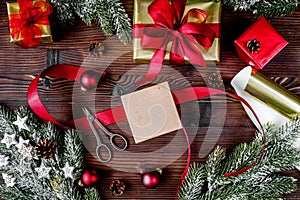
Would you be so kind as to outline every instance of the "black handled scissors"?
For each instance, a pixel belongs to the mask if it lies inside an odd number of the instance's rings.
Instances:
[[[96,153],[96,154],[98,158],[101,162],[109,162],[112,158],[112,154],[111,150],[106,144],[102,143],[101,138],[99,135],[97,130],[94,124],[94,122],[102,129],[104,133],[108,135],[110,138],[110,142],[111,144],[116,150],[121,151],[125,150],[127,148],[128,144],[126,138],[119,134],[113,133],[108,130],[89,110],[85,107],[82,108],[83,112],[87,118],[89,125],[90,126],[95,137],[97,142]],[[123,142],[124,143],[122,147],[119,146],[115,144],[114,139],[117,139],[115,138],[120,138]],[[101,154],[101,149],[103,149],[107,151],[108,153],[108,158],[106,159],[103,158]]]

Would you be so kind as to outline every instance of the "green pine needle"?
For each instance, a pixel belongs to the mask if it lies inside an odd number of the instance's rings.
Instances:
[[[9,149],[5,144],[0,143],[0,151],[2,156],[9,157],[8,164],[4,166],[0,166],[0,171],[7,174],[15,179],[15,185],[12,187],[7,186],[6,183],[0,186],[0,194],[1,198],[8,199],[27,200],[38,199],[42,200],[46,199],[75,200],[80,200],[84,199],[85,193],[81,192],[76,181],[79,178],[83,168],[84,150],[79,134],[72,130],[67,131],[65,134],[61,133],[53,124],[40,122],[38,118],[27,108],[22,107],[15,111],[10,111],[4,106],[0,105],[0,129],[2,133],[10,135],[14,134],[16,135],[15,140],[18,142],[21,136],[24,140],[29,140],[29,144],[33,149],[40,139],[46,139],[54,142],[56,149],[54,157],[47,159],[36,157],[34,150],[30,150],[33,158],[29,159],[25,159],[16,146],[12,144]],[[25,130],[19,131],[18,127],[12,123],[17,119],[17,116],[24,117],[28,117],[26,124],[29,128],[29,131]],[[39,178],[35,169],[41,166],[41,163],[50,168],[49,178]],[[75,168],[72,174],[74,178],[66,177],[63,170],[62,170],[66,163],[68,162],[70,166]],[[20,174],[18,167],[25,161],[29,163],[29,167],[25,167],[29,171],[24,174]],[[99,200],[100,198],[98,193],[95,189],[89,193],[95,195],[88,200]]]
[[[178,193],[179,199],[206,199],[208,200],[221,199],[279,199],[284,195],[297,189],[296,180],[292,177],[286,177],[277,173],[300,165],[300,150],[295,148],[293,144],[300,135],[300,117],[297,117],[278,130],[274,129],[274,125],[268,124],[264,127],[264,130],[267,142],[265,151],[261,159],[251,168],[247,171],[237,176],[223,177],[224,173],[238,170],[243,168],[256,161],[261,152],[263,143],[263,138],[262,134],[258,132],[252,143],[238,145],[228,157],[226,160],[225,156],[225,149],[218,147],[212,152],[205,164],[195,164],[191,165],[188,173]]]

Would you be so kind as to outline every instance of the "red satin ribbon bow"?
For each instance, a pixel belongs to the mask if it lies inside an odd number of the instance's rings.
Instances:
[[[154,24],[134,24],[134,37],[141,38],[141,48],[148,48],[156,50],[151,60],[149,69],[146,76],[140,82],[139,84],[150,81],[158,75],[161,69],[164,58],[166,54],[167,45],[172,42],[170,54],[170,61],[175,64],[184,64],[184,55],[188,58],[191,64],[205,67],[206,63],[200,51],[200,45],[206,48],[211,47],[212,44],[216,36],[216,32],[208,26],[206,24],[207,13],[203,10],[194,8],[190,10],[183,17],[184,9],[185,11],[186,0],[172,0],[172,5],[166,0],[156,0],[148,6],[148,11],[154,22]]]
[[[20,40],[20,47],[31,47],[39,45],[41,41],[42,32],[39,27],[39,25],[49,25],[48,15],[53,11],[51,5],[41,0],[38,0],[35,2],[27,0],[18,0],[20,11],[19,9],[19,14],[9,14],[9,25],[11,29],[11,35],[14,40]]]

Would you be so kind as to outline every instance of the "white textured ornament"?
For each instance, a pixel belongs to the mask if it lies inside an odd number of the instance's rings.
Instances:
[[[29,140],[25,140],[21,137],[19,137],[19,141],[17,145],[16,143],[16,147],[18,148],[19,151],[22,147],[23,145],[24,144],[28,145],[29,144]]]
[[[2,173],[2,176],[4,180],[5,185],[8,187],[13,187],[15,184],[15,180],[17,179],[12,176],[5,173]]]
[[[28,173],[32,172],[31,167],[31,163],[26,161],[22,159],[20,162],[20,163],[16,168],[16,170],[21,174],[19,175],[23,176],[27,173]]]
[[[50,177],[49,172],[50,174],[51,168],[52,167],[47,167],[43,164],[45,163],[41,163],[40,167],[35,168],[35,170],[38,174],[38,178],[40,179],[41,178],[47,178],[49,179]]]
[[[12,123],[17,126],[18,126],[19,131],[21,131],[23,129],[29,131],[30,131],[27,125],[26,126],[26,122],[28,118],[28,116],[26,116],[22,118],[18,115],[17,116],[17,120]]]
[[[12,134],[10,135],[6,133],[5,132],[4,137],[1,141],[1,143],[7,144],[6,145],[6,146],[8,149],[13,145],[17,144],[17,143],[15,139],[15,134]]]
[[[32,155],[32,151],[33,147],[30,145],[24,145],[23,143],[22,147],[17,151],[23,156],[23,159],[31,160],[33,156]]]
[[[69,165],[69,163],[67,162],[64,167],[64,168],[61,169],[65,172],[64,173],[65,178],[69,178],[74,179],[73,174],[73,172],[75,168]]]
[[[8,161],[9,157],[8,157],[4,155],[0,154],[0,166],[2,167],[3,166],[7,166],[9,162]]]

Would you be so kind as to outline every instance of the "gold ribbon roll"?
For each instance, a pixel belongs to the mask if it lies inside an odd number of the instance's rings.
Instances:
[[[262,102],[283,115],[291,119],[295,117],[300,114],[300,101],[299,97],[289,91],[263,75],[254,69],[253,68],[247,84],[244,90],[245,93],[248,94]]]

